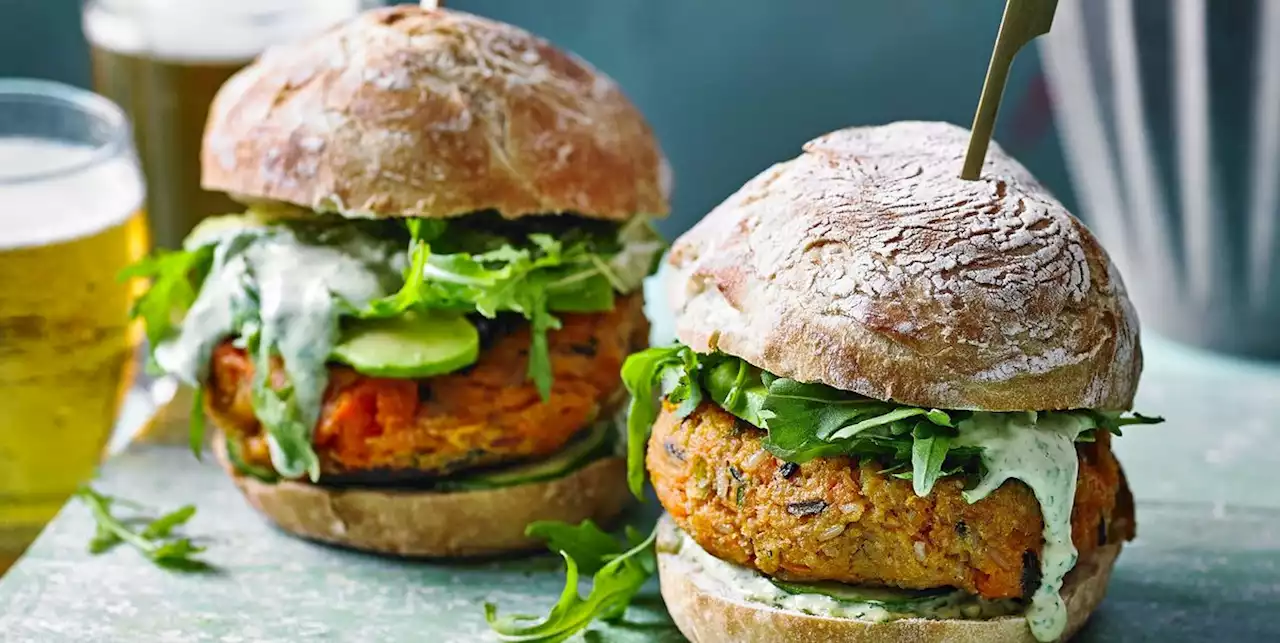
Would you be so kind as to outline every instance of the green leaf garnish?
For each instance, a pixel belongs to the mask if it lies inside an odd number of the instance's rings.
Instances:
[[[89,551],[95,555],[103,553],[122,543],[130,545],[158,566],[177,571],[207,571],[213,569],[207,563],[195,558],[205,548],[195,545],[190,539],[173,536],[173,532],[188,522],[196,514],[196,507],[188,505],[154,519],[147,519],[141,516],[124,519],[118,517],[112,513],[113,505],[130,505],[134,504],[98,492],[86,485],[78,490],[75,495],[88,507],[95,522],[95,533],[89,544]],[[141,530],[135,530],[134,525],[142,524]]]
[[[127,267],[119,273],[118,279],[144,278],[152,280],[148,290],[136,300],[130,313],[131,317],[143,319],[148,341],[153,349],[159,342],[170,334],[182,316],[194,301],[199,288],[213,261],[214,247],[204,246],[192,250],[170,251],[160,250],[155,254]]]
[[[224,436],[224,444],[228,460],[237,471],[266,483],[276,483],[279,479],[279,475],[270,468],[252,464],[244,459],[239,443],[229,436]]]
[[[699,367],[698,355],[686,347],[677,345],[668,347],[653,347],[629,356],[624,363],[621,373],[623,382],[631,396],[627,425],[628,471],[628,485],[637,498],[643,498],[644,470],[644,452],[651,427],[657,418],[660,396],[680,405],[677,413],[689,414],[701,401],[702,389],[696,378]]]
[[[652,348],[629,357],[623,367],[623,380],[633,397],[628,428],[629,483],[637,494],[643,484],[645,444],[658,410],[656,383],[662,383],[661,393],[683,413],[692,411],[689,400],[701,401],[701,389],[731,415],[768,432],[760,444],[773,455],[788,462],[802,463],[820,457],[844,456],[880,462],[884,474],[912,480],[915,493],[927,496],[939,479],[953,475],[975,475],[981,472],[981,447],[957,444],[962,425],[974,415],[971,411],[928,409],[878,400],[815,383],[804,383],[774,376],[734,357],[721,354],[701,355],[680,344]],[[1122,425],[1159,423],[1162,419],[1143,416],[1124,417],[1122,413],[1097,411],[1041,412],[1047,418],[1052,413],[1070,413],[1089,418],[1100,428],[1118,433]],[[1080,441],[1093,440],[1093,430],[1080,433]]]
[[[528,536],[545,540],[550,550],[564,553],[576,561],[581,573],[594,574],[610,560],[618,555],[621,551],[618,541],[589,520],[584,520],[580,525],[575,525],[558,521],[537,521],[529,524],[524,532]]]
[[[206,427],[205,427],[204,404],[204,387],[196,387],[194,390],[192,407],[190,411],[188,442],[191,452],[198,461],[202,461],[202,452]]]
[[[924,497],[930,493],[937,480],[941,477],[951,442],[952,436],[932,428],[930,424],[922,422],[917,425],[913,435],[912,456],[911,460],[913,489],[917,496]]]
[[[765,423],[765,414],[764,405],[769,394],[768,387],[763,383],[761,371],[743,360],[731,359],[717,359],[713,356],[705,356],[710,365],[705,370],[702,382],[707,392],[714,401],[732,414],[757,427],[763,427]]]
[[[400,292],[373,302],[359,314],[366,317],[392,316],[413,308],[473,311],[491,318],[504,311],[517,312],[530,321],[531,339],[527,374],[544,400],[550,396],[553,379],[547,332],[560,328],[560,320],[551,311],[578,312],[601,312],[614,308],[614,291],[625,293],[637,289],[663,244],[636,233],[635,225],[644,225],[643,218],[620,229],[590,230],[586,227],[571,229],[558,237],[510,222],[487,221],[487,226],[463,220],[446,226],[436,220],[429,231],[410,221],[410,265]],[[635,268],[643,263],[644,272]]]
[[[643,539],[633,530],[628,529],[628,545],[618,543],[588,520],[576,527],[566,524],[532,523],[526,531],[530,536],[545,535],[551,539],[550,547],[557,549],[566,562],[566,582],[558,601],[545,618],[528,615],[498,615],[496,605],[488,602],[485,606],[486,619],[500,641],[524,643],[558,643],[572,637],[597,619],[614,620],[620,617],[644,583],[656,573],[655,531]],[[592,573],[594,569],[591,591],[584,599],[578,592],[579,572]]]

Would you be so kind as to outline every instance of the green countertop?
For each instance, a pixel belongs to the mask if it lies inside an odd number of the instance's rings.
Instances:
[[[100,488],[163,509],[194,501],[200,510],[187,531],[206,540],[208,558],[221,572],[201,577],[158,571],[126,548],[98,557],[85,553],[93,522],[78,504],[67,507],[0,585],[0,641],[417,641],[445,642],[487,640],[481,604],[494,600],[508,610],[541,613],[560,591],[560,561],[549,556],[463,565],[398,561],[352,553],[288,538],[257,518],[213,464],[199,464],[181,448],[133,446],[106,465]],[[1115,443],[1138,500],[1139,537],[1121,555],[1108,598],[1079,641],[1280,641],[1280,470],[1280,369],[1208,356],[1149,339],[1147,369],[1137,408],[1169,417],[1167,425],[1132,428]],[[681,641],[664,614],[655,588],[650,588],[639,608],[630,609],[625,623],[588,632],[587,641]],[[652,520],[653,501],[637,513],[637,520]]]

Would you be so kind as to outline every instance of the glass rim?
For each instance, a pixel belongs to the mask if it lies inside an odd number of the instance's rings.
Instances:
[[[123,110],[111,100],[93,92],[56,81],[21,78],[0,78],[0,111],[8,104],[19,103],[42,103],[53,107],[74,110],[103,122],[109,132],[108,139],[92,146],[92,153],[89,157],[55,167],[32,172],[0,173],[0,186],[24,184],[65,177],[89,170],[118,157],[131,149],[132,142],[129,121]]]

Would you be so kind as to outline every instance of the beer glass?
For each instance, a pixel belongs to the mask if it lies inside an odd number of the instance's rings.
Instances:
[[[81,20],[91,49],[94,89],[121,105],[132,119],[138,149],[149,188],[147,197],[152,233],[158,247],[177,248],[186,234],[204,217],[242,209],[224,195],[200,189],[199,152],[209,105],[220,85],[269,46],[315,33],[380,3],[369,0],[105,0],[85,0]]]
[[[145,255],[148,243],[143,209],[144,188],[125,115],[109,101],[90,92],[51,82],[0,79],[0,572],[12,562],[78,486],[90,477],[99,461],[131,374],[140,328],[127,320],[134,285],[116,279],[121,269]]]

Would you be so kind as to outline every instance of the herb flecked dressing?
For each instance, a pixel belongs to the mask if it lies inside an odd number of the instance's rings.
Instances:
[[[212,352],[221,341],[239,335],[241,344],[252,334],[261,350],[278,352],[288,376],[298,418],[308,430],[316,423],[328,378],[325,366],[338,336],[339,314],[361,309],[372,301],[396,291],[408,262],[400,244],[339,228],[312,235],[286,226],[265,228],[242,228],[194,234],[186,243],[189,248],[217,243],[213,264],[192,307],[188,310],[178,333],[155,348],[156,363],[188,384],[196,387],[205,378]],[[308,473],[308,466],[289,454],[276,432],[267,432],[273,465],[282,476],[297,477]]]
[[[1065,575],[1076,565],[1078,553],[1072,541],[1071,517],[1076,487],[1078,464],[1075,443],[1081,434],[1096,427],[1094,420],[1086,414],[1068,413],[1025,413],[977,413],[959,424],[959,444],[982,447],[981,458],[987,472],[974,489],[964,492],[965,500],[971,503],[979,501],[1010,479],[1020,480],[1032,490],[1041,508],[1044,526],[1044,546],[1041,558],[1041,582],[1031,599],[1025,615],[1032,633],[1040,641],[1056,640],[1065,630],[1068,614],[1061,590]]]

